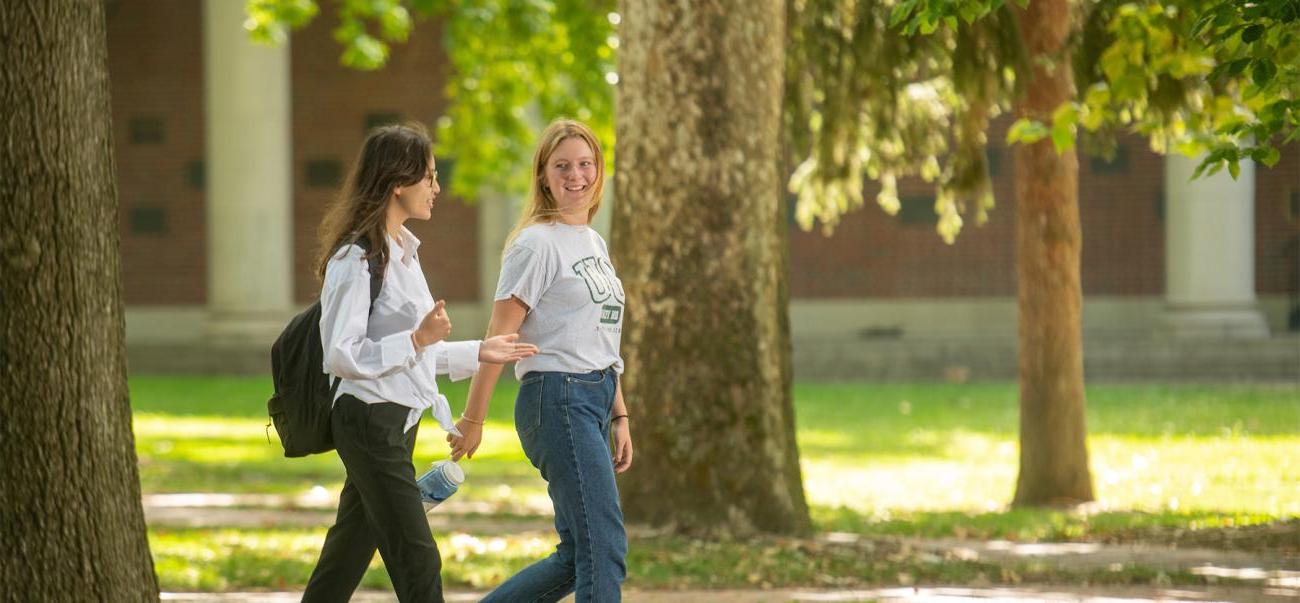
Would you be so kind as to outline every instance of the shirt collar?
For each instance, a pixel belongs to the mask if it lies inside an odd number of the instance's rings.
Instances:
[[[415,256],[421,241],[416,237],[403,225],[400,231],[400,241],[396,240],[390,236],[385,236],[389,246],[389,258],[398,258],[404,265],[409,266],[411,261]]]

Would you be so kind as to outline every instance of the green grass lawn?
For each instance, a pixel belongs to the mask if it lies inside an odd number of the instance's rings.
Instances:
[[[1300,387],[1281,385],[1093,385],[1088,388],[1089,448],[1098,504],[1086,513],[1043,510],[1006,510],[1016,478],[1016,388],[1014,384],[799,384],[795,388],[798,434],[806,488],[817,529],[866,535],[1074,540],[1104,538],[1146,529],[1236,526],[1300,517]],[[271,385],[263,378],[133,377],[130,382],[144,493],[199,492],[302,494],[318,487],[336,493],[344,476],[334,454],[285,460],[266,426],[264,404]],[[279,585],[270,576],[302,575],[311,568],[323,534],[322,530],[152,530],[151,535],[161,578],[172,588],[218,588]],[[483,445],[475,459],[464,463],[469,477],[457,500],[494,502],[503,513],[548,507],[541,480],[523,457],[511,424],[513,385],[504,381],[492,403]],[[717,550],[658,537],[633,542],[634,583],[643,586],[715,586],[753,583],[749,574],[734,576],[728,544]],[[449,584],[487,585],[547,551],[554,541],[547,533],[481,540],[470,534],[440,535],[445,555],[462,562],[448,564]],[[928,575],[923,571],[837,560],[834,549],[818,563],[800,563],[801,575],[777,580],[783,584],[832,585],[848,573],[858,582],[903,571]],[[427,419],[421,426],[418,466],[446,456],[442,432]],[[946,563],[944,571],[987,576],[989,569],[974,564]],[[466,382],[445,388],[455,410],[464,403]],[[774,547],[774,559],[810,554],[787,543]],[[1136,570],[1109,576],[1121,582],[1144,574]],[[375,570],[366,584],[382,585],[387,577]],[[679,550],[699,550],[699,555],[682,557]],[[701,569],[685,571],[692,559]]]

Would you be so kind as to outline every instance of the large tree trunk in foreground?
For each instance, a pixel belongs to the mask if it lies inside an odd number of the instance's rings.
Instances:
[[[1081,328],[1082,296],[1080,278],[1081,232],[1078,205],[1078,161],[1074,149],[1058,155],[1049,139],[1033,145],[1016,145],[1015,160],[1019,325],[1020,432],[1020,471],[1013,505],[1068,505],[1094,500],[1087,454]],[[1021,36],[1027,49],[1032,72],[1026,84],[1026,94],[1017,105],[1017,115],[1051,124],[1053,110],[1074,97],[1073,73],[1066,45],[1072,23],[1069,0],[1033,0],[1025,11],[1018,11]]]
[[[158,589],[146,537],[125,375],[123,310],[119,274],[118,212],[112,151],[103,1],[7,0],[0,4],[0,133],[3,137],[0,183],[0,521],[0,591],[8,601],[157,601]]]
[[[782,229],[779,200],[783,183],[779,168],[785,6],[778,0],[708,0],[685,3],[651,0],[623,1],[617,121],[617,189],[613,229],[614,258],[626,288],[628,313],[622,342],[628,369],[624,382],[637,448],[636,462],[620,484],[627,517],[696,534],[803,533],[810,528],[794,436]]]

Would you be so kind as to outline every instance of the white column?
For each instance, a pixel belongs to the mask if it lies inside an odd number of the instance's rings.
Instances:
[[[290,96],[291,79],[289,45],[273,47],[252,43],[245,28],[244,2],[232,0],[205,0],[203,17],[206,120],[207,241],[209,334],[216,339],[244,342],[270,342],[279,331],[292,309],[292,251],[293,245],[291,119]]]
[[[1242,161],[1239,177],[1234,180],[1225,169],[1217,174],[1192,181],[1191,176],[1200,160],[1172,154],[1165,158],[1166,302],[1165,326],[1174,335],[1243,338],[1268,337],[1268,327],[1257,303],[1255,292],[1254,244],[1255,166],[1251,161]]]
[[[522,205],[522,200],[509,196],[493,193],[482,195],[478,202],[479,282],[480,286],[479,299],[485,317],[490,316],[491,308],[499,276],[504,242],[510,231],[517,222]]]

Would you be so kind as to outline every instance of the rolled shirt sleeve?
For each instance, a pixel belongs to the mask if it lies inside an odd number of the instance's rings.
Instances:
[[[458,381],[471,377],[479,368],[479,354],[482,341],[476,340],[451,342],[441,341],[428,346],[423,352],[426,361],[431,358],[434,363],[435,374],[445,374],[453,381]]]

